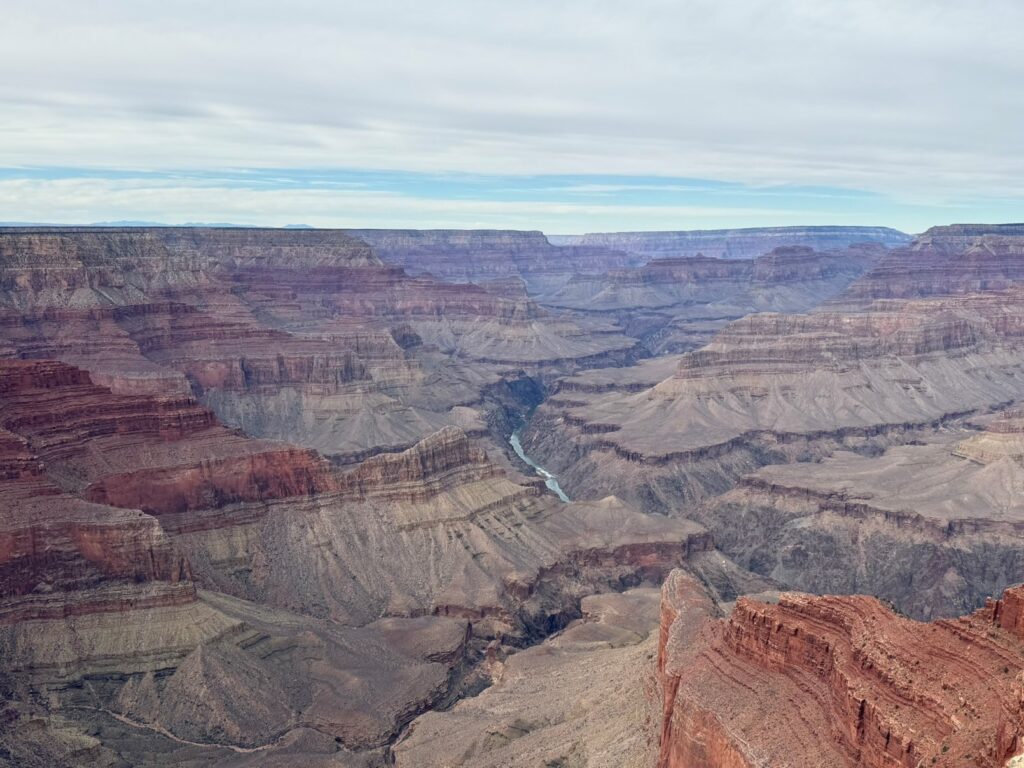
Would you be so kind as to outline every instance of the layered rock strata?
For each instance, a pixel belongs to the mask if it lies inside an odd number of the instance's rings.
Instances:
[[[668,571],[711,549],[710,536],[695,523],[642,516],[616,500],[566,505],[496,465],[465,431],[449,426],[402,453],[376,456],[342,472],[309,450],[249,437],[222,427],[211,413],[184,395],[121,394],[93,383],[87,371],[53,360],[0,361],[0,592],[0,635],[5,689],[17,726],[13,753],[39,752],[21,722],[36,712],[61,711],[71,734],[102,729],[102,748],[140,765],[222,762],[220,757],[294,755],[311,760],[357,749],[370,761],[418,712],[454,697],[483,644],[493,641],[522,646],[561,627],[579,613],[579,601],[590,593],[660,580]]]
[[[897,616],[875,598],[783,594],[776,605],[741,598],[728,619],[714,619],[715,610],[691,579],[680,573],[670,578],[664,586],[658,665],[664,701],[660,766],[831,766],[1003,765],[1020,751],[1024,725],[1020,700],[1024,675],[1024,638],[1019,629],[1020,588],[1008,590],[1001,599],[958,619],[923,624]]]
[[[612,317],[631,335],[638,336],[652,353],[678,352],[700,347],[728,322],[752,312],[803,312],[838,294],[886,254],[885,246],[865,244],[823,253],[804,246],[782,246],[751,259],[727,259],[696,256],[655,259],[638,268],[618,270],[592,276],[578,276],[557,291],[537,297],[545,305],[571,309],[579,313]]]
[[[1019,285],[1024,276],[1024,227],[1017,224],[1004,225],[956,225],[930,228],[907,247],[899,249],[856,282],[850,289],[835,300],[837,306],[861,306],[878,299],[917,298],[1003,290]]]
[[[1024,295],[1019,285],[991,290],[907,299],[879,299],[859,309],[829,309],[798,315],[772,313],[752,315],[730,324],[705,347],[682,356],[676,374],[645,391],[626,394],[577,393],[542,407],[522,442],[534,456],[558,476],[568,493],[575,496],[615,492],[652,510],[667,511],[728,489],[741,474],[763,464],[819,456],[838,446],[870,451],[968,413],[1000,408],[1024,395],[1020,311]],[[973,284],[984,267],[968,259],[947,262],[950,283]],[[879,270],[900,257],[896,252],[880,261]]]
[[[1016,421],[1005,417],[995,420],[986,432],[952,432],[929,439],[927,443],[892,447],[876,458],[841,451],[821,462],[766,467],[743,477],[735,488],[701,506],[692,515],[713,530],[717,546],[741,565],[798,590],[829,593],[868,593],[890,601],[906,614],[921,619],[956,615],[973,609],[1019,579],[1024,570],[1024,512],[1020,499],[1024,486],[1024,468],[1004,430]]]
[[[346,623],[364,624],[386,615],[449,615],[471,617],[480,636],[509,635],[522,639],[564,620],[576,600],[587,592],[635,580],[656,580],[694,553],[711,549],[711,539],[701,527],[686,521],[647,518],[613,499],[581,504],[561,504],[536,481],[521,482],[494,465],[463,431],[450,427],[402,453],[374,457],[338,477],[338,490],[306,499],[231,505],[218,513],[216,527],[189,515],[160,518],[188,554],[199,579],[219,590],[264,603]]]
[[[640,587],[621,594],[599,595],[583,599],[583,616],[544,644],[504,658],[496,651],[490,662],[495,683],[477,697],[466,699],[450,711],[429,713],[417,719],[394,749],[397,766],[427,766],[501,767],[574,764],[611,768],[653,766],[656,758],[658,713],[653,692],[653,661],[657,646],[658,590]]]
[[[613,248],[585,245],[555,246],[540,231],[462,230],[350,230],[351,234],[369,243],[385,262],[398,265],[414,274],[428,273],[443,280],[457,282],[483,282],[508,279],[522,280],[531,293],[550,292],[574,276],[583,274],[596,275],[612,269],[641,265],[645,259]]]
[[[527,298],[520,283],[451,284],[384,265],[366,243],[342,232],[214,229],[9,229],[0,230],[0,357],[58,359],[88,370],[94,381],[123,394],[195,394],[225,422],[252,435],[285,440],[319,449],[343,462],[354,462],[380,450],[401,450],[450,423],[482,434],[486,391],[511,377],[571,372],[577,368],[632,359],[638,345],[608,321],[579,322],[547,312]]]

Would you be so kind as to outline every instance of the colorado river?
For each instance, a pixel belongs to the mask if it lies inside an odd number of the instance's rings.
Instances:
[[[512,433],[509,441],[516,454],[539,475],[544,478],[546,486],[552,491],[564,502],[571,501],[561,488],[555,476],[542,467],[537,464],[525,454],[521,444],[518,431]]]

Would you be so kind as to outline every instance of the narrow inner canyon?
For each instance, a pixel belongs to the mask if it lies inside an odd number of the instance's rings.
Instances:
[[[557,495],[562,502],[568,502],[572,500],[564,493],[558,482],[557,478],[545,469],[533,461],[523,450],[517,429],[509,438],[509,442],[518,458],[530,467],[539,475],[544,479],[546,487],[551,491]]]

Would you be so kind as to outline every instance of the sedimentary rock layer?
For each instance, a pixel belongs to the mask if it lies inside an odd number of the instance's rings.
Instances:
[[[833,302],[839,306],[862,306],[873,300],[891,298],[914,298],[972,293],[1005,289],[1019,284],[1024,277],[1024,226],[1015,225],[958,225],[930,228],[907,247],[898,249],[859,280]]]
[[[459,703],[452,711],[429,713],[417,719],[394,751],[398,767],[530,768],[540,765],[577,764],[600,768],[649,768],[656,761],[658,713],[653,695],[653,669],[658,623],[658,590],[641,588],[622,593],[587,597],[582,604],[583,615],[555,637],[535,647],[507,657],[501,648],[491,648],[488,662],[494,682],[484,693]]]
[[[680,573],[668,579],[663,589],[662,624],[658,662],[664,700],[660,766],[671,768],[834,765],[838,766],[1001,766],[1020,750],[1024,728],[1020,697],[1024,678],[1024,639],[1020,627],[1021,588],[1014,588],[972,615],[925,624],[899,617],[875,598],[783,594],[776,605],[740,598],[729,619],[713,619],[714,609],[691,579]]]
[[[611,269],[640,265],[644,258],[603,246],[554,246],[540,231],[462,230],[349,230],[351,234],[370,244],[383,261],[400,266],[414,274],[428,273],[443,280],[458,282],[482,282],[507,279],[522,280],[531,293],[549,292],[575,275],[603,273]]]
[[[536,299],[547,306],[570,309],[579,314],[614,318],[628,334],[638,337],[654,355],[702,347],[724,325],[751,312],[804,312],[841,292],[887,253],[885,246],[864,243],[841,250],[821,252],[805,246],[781,246],[755,258],[731,260],[701,256],[655,258],[641,267],[615,270],[597,275],[577,275],[556,291],[540,295]]]
[[[536,376],[633,358],[638,344],[607,321],[579,321],[553,315],[527,298],[521,283],[451,284],[384,265],[366,243],[343,232],[172,228],[108,229],[41,229],[0,229],[0,357],[58,359],[88,370],[94,381],[123,394],[193,394],[216,412],[221,421],[255,436],[282,439],[317,449],[350,463],[382,450],[401,450],[449,423],[482,433],[486,391],[526,369]]]
[[[661,512],[728,488],[742,472],[762,464],[813,456],[836,446],[877,449],[900,435],[963,415],[998,408],[1023,396],[1021,308],[1024,298],[1020,285],[1010,280],[997,289],[905,299],[874,300],[860,308],[822,310],[800,315],[769,313],[752,315],[727,325],[707,346],[682,356],[676,374],[647,390],[625,394],[576,393],[544,405],[523,442],[573,495],[615,492]],[[895,252],[882,260],[878,269],[903,257]],[[1010,257],[997,256],[994,261],[1004,265]]]
[[[1024,481],[1024,467],[1002,441],[992,441],[1006,432],[957,431],[930,438],[928,443],[892,447],[874,458],[843,451],[819,462],[766,467],[742,478],[737,487],[697,508],[692,514],[714,532],[717,546],[741,565],[794,588],[810,592],[874,594],[893,603],[905,614],[922,619],[956,615],[976,608],[985,598],[1020,580],[1024,568],[1024,509],[1020,502]],[[995,429],[1005,429],[1007,417],[994,422]],[[986,464],[973,458],[984,455]]]

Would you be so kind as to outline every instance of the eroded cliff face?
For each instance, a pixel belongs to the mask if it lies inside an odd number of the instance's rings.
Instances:
[[[546,305],[587,315],[613,318],[627,333],[640,339],[647,350],[656,355],[690,350],[701,346],[730,321],[755,311],[802,312],[838,294],[885,255],[886,249],[883,245],[863,244],[836,251],[819,251],[803,246],[781,246],[750,259],[722,259],[700,255],[656,258],[639,267],[613,270],[595,275],[579,274],[556,291],[538,295],[537,300]]]
[[[1024,642],[1019,625],[1020,588],[1008,590],[1002,599],[959,619],[922,624],[898,616],[874,598],[783,594],[776,605],[741,598],[728,619],[715,619],[707,600],[692,581],[680,574],[668,579],[663,590],[662,630],[658,664],[664,702],[660,765],[668,767],[767,766],[885,766],[952,765],[1002,766],[1020,750],[1023,725]]]
[[[377,456],[336,477],[336,491],[307,498],[230,505],[215,514],[162,516],[160,520],[187,552],[200,582],[232,595],[344,623],[364,625],[383,616],[447,615],[470,618],[479,637],[507,637],[509,642],[525,643],[572,617],[578,599],[589,592],[648,581],[653,583],[694,554],[711,549],[711,539],[701,527],[687,521],[649,518],[612,499],[587,504],[562,504],[544,490],[539,480],[522,478],[499,467],[461,429],[447,428],[402,453]]]
[[[275,750],[302,740],[301,754],[331,754],[340,743],[374,757],[417,713],[455,696],[487,643],[527,645],[578,617],[580,600],[591,593],[658,581],[670,570],[711,549],[710,537],[695,523],[647,518],[616,501],[567,505],[495,463],[466,431],[449,426],[402,453],[373,457],[349,470],[338,470],[308,449],[249,438],[220,426],[211,413],[184,396],[117,394],[93,383],[86,372],[55,360],[0,362],[0,521],[0,638],[12,727],[20,734],[40,711],[67,711],[70,732],[102,723],[110,735],[104,743],[145,764],[162,762],[135,752],[148,742],[200,756],[225,748]],[[127,739],[117,728],[149,735]]]
[[[1024,277],[1024,229],[1019,225],[954,225],[930,228],[907,247],[898,249],[888,258],[867,273],[833,302],[839,306],[861,306],[873,300],[892,298],[916,298],[1002,290],[1018,285]]]
[[[692,515],[713,530],[717,546],[741,565],[799,590],[828,593],[869,593],[890,601],[906,614],[921,619],[957,615],[975,608],[987,597],[1018,581],[1024,565],[1022,538],[1024,470],[1019,451],[1018,417],[1013,412],[992,419],[986,429],[948,429],[910,445],[892,447],[876,457],[841,451],[819,462],[764,467],[741,478],[735,488],[698,507]]]
[[[603,363],[629,361],[638,345],[605,320],[581,322],[552,314],[527,298],[520,283],[451,284],[384,265],[366,243],[341,231],[158,229],[5,229],[0,235],[0,357],[57,359],[87,370],[95,382],[125,394],[194,394],[223,421],[254,436],[285,440],[317,449],[344,462],[355,462],[382,450],[402,450],[448,424],[479,432],[485,429],[487,390],[525,372],[541,377]]]
[[[706,346],[681,356],[676,374],[640,392],[559,392],[543,406],[523,442],[557,475],[570,494],[583,495],[615,492],[652,510],[668,511],[727,490],[740,475],[764,464],[819,457],[840,446],[872,452],[965,414],[997,409],[1021,397],[1022,289],[1013,277],[1016,241],[986,258],[948,258],[939,266],[950,289],[916,298],[876,299],[862,306],[824,309],[805,314],[758,313],[729,324]],[[874,271],[881,274],[913,249],[885,256]],[[984,248],[982,235],[971,248]],[[859,292],[856,283],[844,297]],[[993,270],[1006,277],[994,281]]]
[[[785,597],[777,608],[742,599],[727,622],[718,619],[736,595],[785,585],[813,591],[875,593],[919,619],[965,613],[1020,577],[1022,552],[1020,414],[1005,405],[1021,395],[1022,296],[1015,265],[1019,233],[955,228],[895,252],[862,245],[841,253],[785,245],[746,261],[678,255],[652,262],[604,246],[554,247],[534,233],[368,233],[187,230],[0,231],[0,656],[0,747],[17,756],[88,754],[100,764],[410,764],[604,764],[644,759],[660,743],[664,765],[916,765],[922,758],[989,765],[1016,750],[1020,607],[1016,592],[963,620],[923,625],[893,616],[874,599]],[[523,442],[580,500],[563,505],[494,440],[548,392]],[[634,685],[658,652],[664,717],[649,713]],[[630,365],[663,321],[663,344],[703,347]],[[649,589],[678,567],[667,583],[656,646]],[[841,289],[867,270],[844,300],[798,315]],[[709,333],[753,308],[769,311],[732,322],[706,346]],[[887,275],[904,288],[876,296]],[[647,741],[647,716],[665,737]],[[492,692],[452,706],[491,683]]]
[[[386,747],[415,715],[487,683],[484,648],[496,642],[507,653],[535,642],[576,618],[586,595],[652,582],[712,547],[707,531],[687,521],[650,519],[614,499],[566,506],[486,447],[488,392],[526,379],[629,358],[636,343],[608,324],[558,317],[528,299],[520,283],[450,284],[382,264],[367,244],[342,233],[159,230],[3,231],[0,235],[0,637],[5,751],[37,761],[89,752],[97,762],[161,765],[297,758],[366,766],[383,762]],[[37,722],[53,743],[33,737]]]

